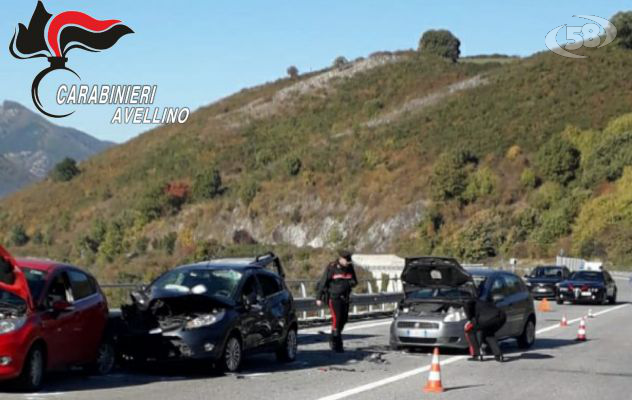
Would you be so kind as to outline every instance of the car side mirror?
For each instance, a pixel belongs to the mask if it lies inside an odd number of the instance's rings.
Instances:
[[[503,301],[505,298],[505,296],[501,294],[495,294],[493,295],[492,296],[492,300],[494,303],[498,303]]]
[[[56,313],[60,313],[74,311],[74,306],[73,308],[72,304],[64,300],[58,300],[53,303],[51,309],[52,307],[52,311]]]

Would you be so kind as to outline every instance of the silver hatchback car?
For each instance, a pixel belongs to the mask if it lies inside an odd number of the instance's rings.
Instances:
[[[464,326],[467,321],[464,307],[469,300],[476,296],[492,302],[505,311],[507,318],[506,323],[497,334],[499,339],[516,338],[520,347],[525,348],[531,347],[535,340],[536,316],[532,297],[526,285],[517,275],[506,271],[487,269],[464,269],[455,259],[434,257],[406,258],[402,279],[404,284],[405,298],[399,304],[394,316],[390,331],[390,344],[392,349],[432,346],[467,349],[468,345],[464,331]]]

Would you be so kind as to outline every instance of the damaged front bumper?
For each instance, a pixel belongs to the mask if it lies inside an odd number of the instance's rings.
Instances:
[[[218,359],[221,355],[225,340],[226,322],[220,322],[210,327],[206,327],[188,330],[182,329],[168,331],[154,330],[144,333],[130,333],[119,336],[119,347],[123,358],[127,360],[144,362],[159,361],[173,361],[193,359]]]

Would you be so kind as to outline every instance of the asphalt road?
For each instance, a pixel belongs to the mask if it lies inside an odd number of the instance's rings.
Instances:
[[[443,387],[447,390],[442,394],[423,394],[422,389],[426,382],[431,355],[426,353],[393,352],[387,349],[389,320],[364,321],[350,324],[346,332],[347,353],[333,355],[327,348],[327,337],[317,332],[325,328],[308,329],[301,332],[299,360],[290,364],[278,364],[272,356],[257,356],[247,361],[241,375],[217,375],[198,367],[173,366],[149,371],[121,371],[105,377],[87,377],[78,372],[50,376],[44,392],[33,394],[0,393],[2,399],[16,400],[31,399],[96,400],[122,399],[145,400],[180,399],[288,399],[315,400],[356,399],[402,400],[438,397],[448,399],[479,399],[500,398],[504,400],[540,398],[605,399],[630,399],[632,387],[632,287],[627,278],[618,278],[619,304],[611,306],[552,305],[553,312],[538,314],[538,338],[533,348],[523,353],[512,340],[501,344],[509,361],[501,365],[492,360],[481,363],[468,362],[464,353],[451,351],[441,355]],[[587,319],[587,342],[575,342],[579,318],[587,314],[590,307],[596,318]],[[562,329],[558,323],[565,313],[571,325]]]

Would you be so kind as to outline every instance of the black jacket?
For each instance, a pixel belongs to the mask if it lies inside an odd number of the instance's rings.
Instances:
[[[333,297],[338,297],[349,298],[352,290],[358,283],[355,270],[352,264],[348,264],[346,267],[342,267],[337,261],[329,264],[325,270],[321,278],[317,284],[317,298],[326,302]]]
[[[477,329],[495,332],[502,328],[502,327],[506,321],[506,315],[504,311],[493,304],[493,303],[477,299],[468,302],[465,309],[468,319],[474,324]]]

